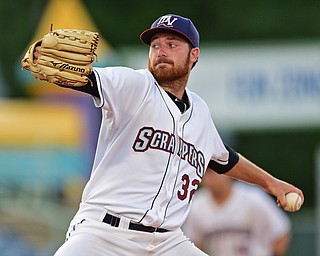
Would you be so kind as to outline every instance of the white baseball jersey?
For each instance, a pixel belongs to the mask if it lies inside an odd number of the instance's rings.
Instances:
[[[96,106],[102,108],[102,120],[95,159],[91,176],[84,190],[81,203],[76,218],[93,219],[102,219],[101,209],[130,219],[148,226],[159,227],[171,230],[176,229],[182,225],[188,213],[191,199],[201,180],[211,158],[224,165],[228,162],[228,153],[212,121],[208,107],[200,97],[186,89],[190,107],[182,114],[173,101],[159,85],[147,69],[137,70],[121,67],[94,68],[97,81],[100,97],[94,99]]]
[[[251,186],[237,183],[233,187],[232,194],[226,203],[220,206],[216,205],[210,193],[205,187],[200,189],[194,198],[190,213],[183,228],[184,233],[194,242],[201,241],[210,255],[227,256],[273,256],[272,247],[273,241],[283,235],[290,231],[290,223],[289,219],[282,210],[278,208],[275,202],[266,194],[260,190]]]

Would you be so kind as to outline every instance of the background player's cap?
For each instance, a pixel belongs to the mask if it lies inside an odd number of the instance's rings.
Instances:
[[[140,40],[146,45],[150,45],[152,37],[157,33],[168,32],[174,33],[179,35],[186,39],[194,47],[199,47],[199,33],[190,19],[182,17],[178,15],[171,14],[167,14],[159,18],[152,24],[150,28],[142,32],[140,36]]]

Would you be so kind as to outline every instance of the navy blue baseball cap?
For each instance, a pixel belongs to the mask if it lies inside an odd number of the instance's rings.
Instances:
[[[196,28],[190,19],[177,15],[172,14],[168,14],[158,18],[151,26],[150,28],[142,32],[140,36],[140,40],[146,45],[150,45],[152,37],[156,34],[161,33],[167,32],[174,33],[184,38],[189,42],[190,42],[193,47],[199,47],[199,34]]]

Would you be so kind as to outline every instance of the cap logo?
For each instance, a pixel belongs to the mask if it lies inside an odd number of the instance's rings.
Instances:
[[[159,20],[157,24],[157,27],[162,26],[169,27],[173,27],[173,23],[177,20],[179,19],[177,18],[173,18],[173,17],[169,15],[164,15],[166,16],[162,16]]]

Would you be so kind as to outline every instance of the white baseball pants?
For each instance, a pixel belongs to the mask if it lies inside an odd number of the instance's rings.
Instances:
[[[71,224],[67,233],[67,237],[66,241],[58,250],[54,256],[142,256],[178,256],[182,255],[187,256],[203,256],[207,255],[199,250],[183,233],[180,229],[163,233],[155,232],[151,233],[126,229],[117,227],[113,227],[106,223],[95,221],[78,220],[74,219]]]

